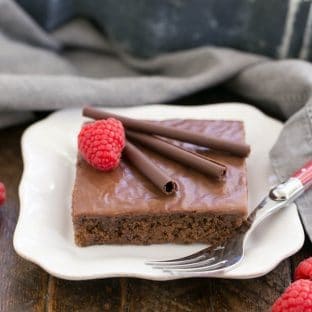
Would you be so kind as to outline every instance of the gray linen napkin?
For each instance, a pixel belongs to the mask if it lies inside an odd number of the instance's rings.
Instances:
[[[95,105],[116,106],[143,105],[149,103],[167,102],[202,89],[222,84],[242,96],[253,101],[259,107],[265,111],[278,112],[280,116],[288,119],[278,141],[273,148],[270,155],[273,167],[279,178],[283,180],[295,169],[312,157],[312,65],[306,62],[297,60],[284,60],[274,61],[260,56],[222,48],[206,47],[164,55],[147,60],[138,60],[119,53],[100,33],[84,20],[76,20],[66,25],[52,34],[46,33],[11,0],[0,0],[0,128],[31,118],[30,110],[48,110],[69,107],[80,107],[86,103]],[[298,200],[298,206],[307,232],[312,240],[312,191],[308,193]]]

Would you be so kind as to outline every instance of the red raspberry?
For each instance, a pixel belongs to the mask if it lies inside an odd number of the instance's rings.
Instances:
[[[120,121],[113,118],[107,118],[109,119],[96,121],[85,125],[81,130],[78,137],[78,149],[85,160],[91,165],[100,170],[107,171],[118,167],[120,161],[121,153],[125,145],[125,132],[122,124]]]
[[[297,312],[312,311],[312,281],[308,280],[302,279],[296,281],[289,286],[285,291],[275,302],[272,307],[272,312]]]
[[[300,262],[295,271],[294,278],[295,280],[302,279],[308,279],[312,280],[312,257],[309,258]]]
[[[0,184],[0,206],[5,202],[6,198],[6,191],[5,186],[1,181]]]

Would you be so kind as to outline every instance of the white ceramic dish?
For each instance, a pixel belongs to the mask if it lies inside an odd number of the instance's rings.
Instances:
[[[22,139],[22,149],[24,161],[24,171],[19,191],[20,197],[20,214],[14,237],[14,248],[19,255],[37,264],[53,275],[65,279],[77,280],[123,276],[159,280],[167,280],[190,276],[174,276],[149,267],[144,264],[144,259],[164,259],[185,256],[202,248],[206,245],[173,245],[169,244],[145,246],[96,246],[80,248],[74,244],[70,210],[71,202],[71,193],[74,179],[76,155],[76,137],[83,120],[80,109],[60,111],[26,129]],[[178,118],[227,119],[236,119],[245,121],[247,141],[253,147],[248,162],[249,208],[255,207],[275,181],[269,163],[268,152],[277,138],[282,126],[280,122],[270,118],[250,106],[238,104],[222,104],[202,106],[169,106],[159,105],[109,110],[132,117],[151,119]],[[304,233],[294,204],[277,214],[257,229],[250,239],[245,259],[238,267],[231,271],[214,276],[221,278],[250,278],[263,275],[270,271],[282,260],[299,250],[304,240]]]

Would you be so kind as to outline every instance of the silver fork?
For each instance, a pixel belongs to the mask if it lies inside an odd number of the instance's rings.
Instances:
[[[310,161],[298,170],[285,182],[278,185],[272,189],[269,193],[254,210],[246,222],[242,227],[240,232],[234,237],[230,239],[222,246],[214,247],[210,246],[200,251],[185,257],[176,259],[161,261],[146,261],[145,264],[151,266],[155,269],[159,269],[165,272],[173,274],[194,273],[201,273],[205,272],[213,274],[230,270],[237,266],[243,259],[245,252],[245,246],[250,234],[254,231],[257,226],[274,213],[287,206],[304,193],[312,184],[312,161]],[[246,232],[246,227],[249,228]]]

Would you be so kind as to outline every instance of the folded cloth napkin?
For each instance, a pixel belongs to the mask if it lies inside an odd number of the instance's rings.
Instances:
[[[15,2],[8,0],[0,0],[0,128],[31,118],[30,112],[34,110],[50,110],[68,107],[80,107],[86,104],[113,106],[125,106],[167,102],[197,91],[221,84],[249,100],[265,111],[278,113],[283,119],[288,119],[282,132],[270,155],[273,167],[278,177],[283,180],[294,170],[312,157],[312,65],[306,62],[297,60],[272,60],[264,57],[223,48],[206,47],[164,55],[147,60],[136,60],[115,50],[114,44],[106,41],[104,36],[85,20],[74,20],[51,34],[44,32]],[[312,240],[312,190],[297,201],[302,220],[309,235]]]

